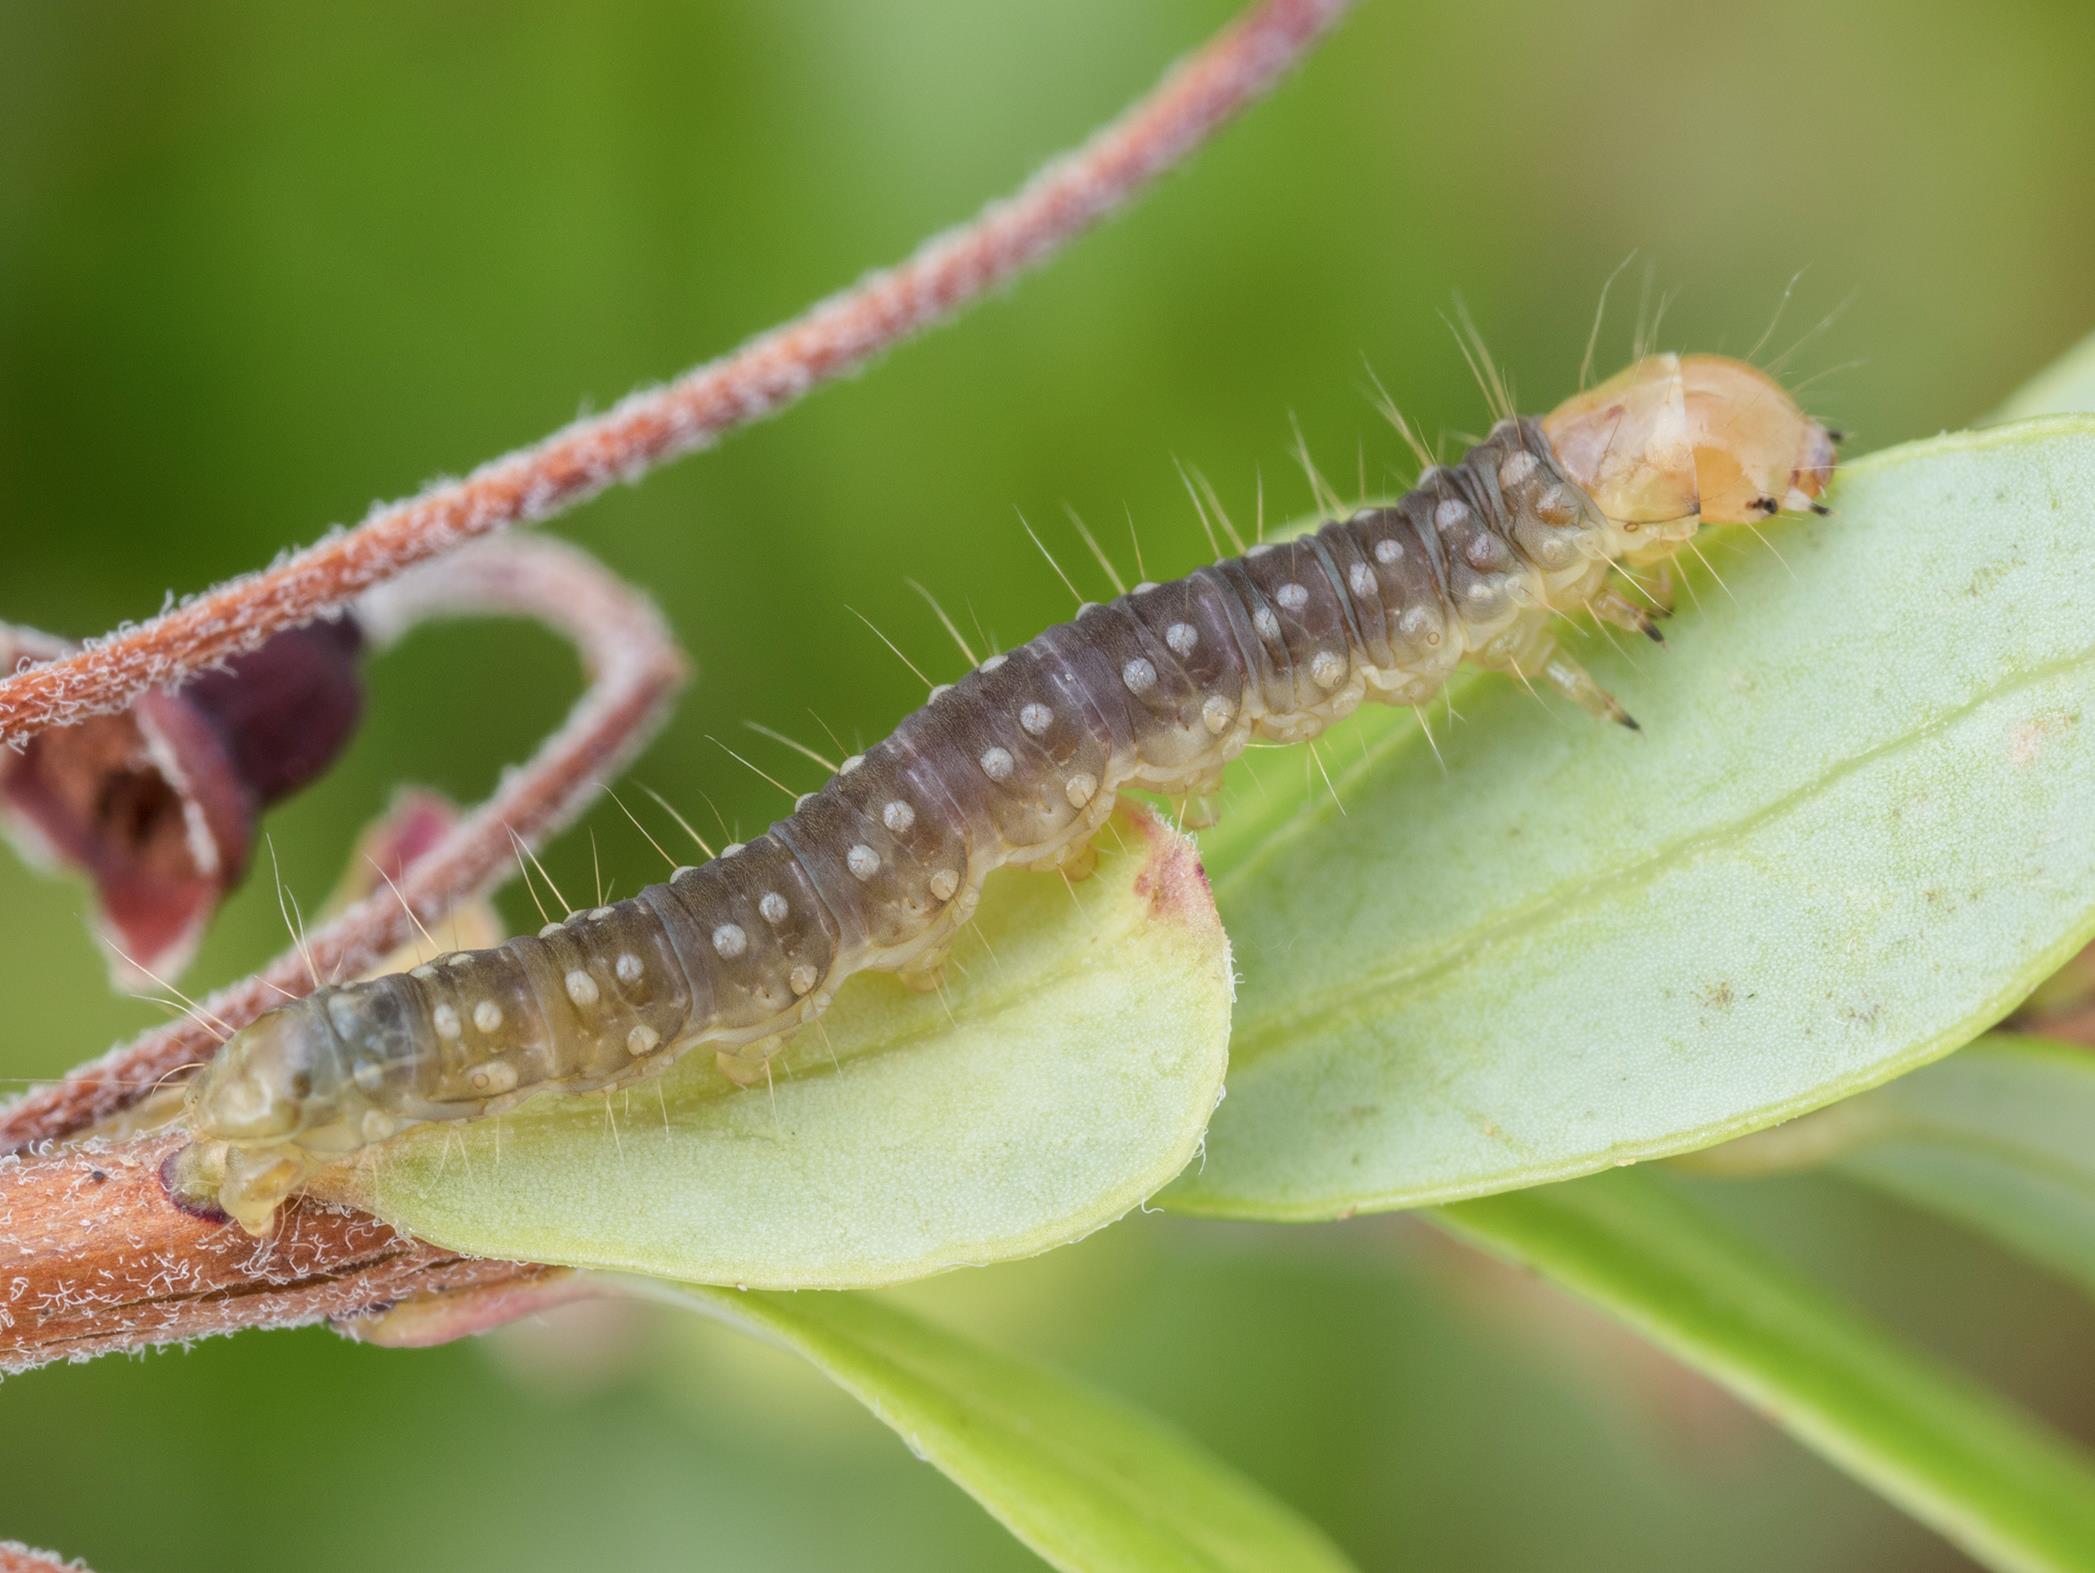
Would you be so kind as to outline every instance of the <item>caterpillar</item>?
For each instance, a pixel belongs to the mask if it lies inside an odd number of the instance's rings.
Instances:
[[[656,1073],[697,1044],[712,1046],[722,1071],[743,1082],[854,973],[881,969],[928,988],[992,871],[1007,867],[1087,872],[1091,840],[1125,790],[1201,802],[1251,741],[1306,742],[1366,701],[1419,706],[1466,660],[1548,686],[1591,714],[1635,727],[1624,708],[1556,645],[1556,617],[1581,613],[1659,638],[1651,613],[1616,585],[1617,569],[1664,566],[1702,528],[1822,506],[1838,435],[1809,417],[1771,377],[1736,359],[1651,355],[1538,420],[1507,414],[1454,464],[1429,467],[1405,496],[1081,611],[947,686],[763,834],[645,890],[492,948],[457,951],[402,973],[318,990],[249,1023],[190,1083],[183,1112],[192,1137],[171,1176],[178,1196],[213,1205],[257,1235],[308,1176],[423,1122],[496,1115],[539,1093],[613,1088]]]

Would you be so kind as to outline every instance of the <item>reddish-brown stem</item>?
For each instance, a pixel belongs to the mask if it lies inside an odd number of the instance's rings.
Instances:
[[[240,1330],[364,1317],[412,1299],[430,1307],[398,1342],[426,1343],[480,1329],[551,1302],[567,1276],[559,1269],[460,1256],[406,1237],[362,1213],[300,1199],[284,1206],[271,1237],[258,1242],[234,1225],[185,1213],[169,1200],[159,1171],[181,1138],[164,1136],[113,1146],[87,1146],[40,1159],[0,1158],[0,1372]],[[442,1310],[453,1295],[461,1296],[458,1316]]]
[[[571,425],[540,443],[372,514],[357,528],[322,541],[264,572],[226,584],[134,629],[0,683],[0,744],[17,745],[46,728],[126,707],[143,692],[255,647],[280,629],[308,621],[419,562],[511,525],[542,520],[770,413],[950,315],[1081,234],[1186,155],[1266,90],[1351,0],[1260,0],[1248,13],[1167,75],[1152,93],[1074,152],[1049,165],[1015,195],[790,323],[666,385],[633,394],[604,415]]]
[[[67,1559],[56,1553],[40,1551],[14,1541],[0,1541],[0,1573],[92,1573],[78,1560]]]
[[[433,929],[452,906],[490,886],[513,865],[515,837],[534,842],[557,829],[589,802],[651,733],[685,670],[678,648],[650,603],[579,551],[551,540],[490,542],[372,593],[360,607],[367,627],[382,639],[429,615],[463,611],[535,616],[569,636],[581,652],[591,685],[557,732],[480,807],[405,871],[397,890],[382,888],[310,935],[261,972],[206,999],[199,1014],[144,1034],[0,1112],[0,1152],[14,1152],[44,1140],[73,1134],[144,1095],[156,1082],[215,1053],[218,1041],[206,1021],[239,1028],[290,994],[307,993],[319,979],[354,975],[411,940],[419,923]]]

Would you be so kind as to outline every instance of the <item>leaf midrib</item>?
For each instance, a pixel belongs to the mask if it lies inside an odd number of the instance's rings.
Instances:
[[[1593,905],[1602,898],[1647,884],[1688,856],[1732,843],[1751,831],[1770,823],[1859,770],[1921,744],[1991,704],[2095,663],[2095,643],[2068,656],[2018,673],[2002,683],[1980,690],[1914,728],[1846,757],[1775,798],[1743,814],[1679,835],[1643,857],[1539,890],[1527,902],[1465,929],[1439,948],[1406,965],[1366,969],[1320,994],[1316,1004],[1297,1010],[1239,1012],[1238,1027],[1231,1044],[1234,1070],[1309,1045],[1307,1029],[1327,1024],[1366,998],[1432,981],[1493,946]]]

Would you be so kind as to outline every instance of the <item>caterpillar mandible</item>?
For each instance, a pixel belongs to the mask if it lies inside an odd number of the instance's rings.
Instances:
[[[1736,359],[1650,355],[1539,420],[1505,416],[1454,465],[1430,467],[1401,499],[1093,606],[943,689],[761,836],[631,896],[490,949],[459,951],[399,974],[318,990],[247,1025],[189,1085],[184,1114],[194,1139],[176,1162],[177,1193],[212,1203],[257,1235],[308,1175],[422,1122],[497,1114],[540,1092],[606,1089],[653,1075],[696,1044],[712,1044],[724,1072],[744,1081],[855,972],[883,969],[928,988],[990,873],[1005,866],[1083,872],[1091,840],[1124,790],[1203,799],[1250,741],[1305,742],[1367,700],[1418,706],[1465,660],[1546,684],[1590,713],[1634,727],[1624,709],[1556,645],[1554,617],[1582,613],[1657,637],[1650,614],[1612,583],[1615,568],[1663,564],[1703,526],[1750,522],[1817,504],[1833,470],[1835,437],[1766,374]]]

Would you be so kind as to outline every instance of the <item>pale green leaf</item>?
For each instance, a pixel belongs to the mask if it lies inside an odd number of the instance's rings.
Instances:
[[[1835,1463],[1994,1568],[2064,1572],[2095,1567],[2095,1460],[2077,1445],[1919,1354],[1717,1226],[1648,1174],[1618,1174],[1459,1204],[1433,1216],[1455,1232],[1538,1272],[1608,1309],[1646,1337],[1719,1382]]]
[[[1691,1161],[1698,1172],[1755,1175],[1824,1166],[1977,1229],[2095,1291],[2095,1050],[1998,1033],[1908,1077],[1794,1122],[1697,1154]]]
[[[1465,685],[1457,724],[1439,727],[1443,768],[1410,724],[1383,726],[1349,769],[1345,737],[1326,746],[1342,813],[1270,771],[1273,808],[1237,791],[1240,822],[1206,844],[1242,974],[1230,1086],[1202,1167],[1166,1198],[1186,1211],[1303,1219],[1487,1193],[1717,1143],[1875,1085],[1970,1040],[2095,931],[2095,419],[2072,416],[1918,443],[1849,465],[1835,487],[1836,517],[1706,536],[1728,590],[1708,582],[1671,626],[1672,650],[1618,653],[1590,639],[1578,651],[1644,724],[1641,736],[1598,725],[1499,680]]]
[[[1256,1485],[1159,1421],[1045,1368],[983,1349],[864,1296],[756,1293],[649,1282],[639,1292],[707,1313],[802,1355],[896,1431],[911,1449],[953,1479],[1017,1537],[1056,1568],[1082,1573],[1333,1573],[1351,1565],[1322,1534]]]
[[[1191,1159],[1222,1087],[1232,987],[1227,946],[1191,845],[1146,815],[1126,814],[1104,836],[1098,873],[1071,888],[1057,878],[1005,878],[958,956],[943,997],[910,993],[887,974],[853,979],[822,1023],[794,1037],[772,1088],[736,1089],[700,1051],[661,1080],[615,1096],[543,1099],[503,1118],[421,1129],[384,1149],[378,1162],[340,1176],[332,1192],[429,1241],[476,1254],[621,1269],[680,1279],[786,1287],[867,1285],[1042,1251],[1121,1217]]]
[[[2052,414],[2095,412],[2095,335],[2091,335],[2011,396],[1991,417],[1996,422]]]

